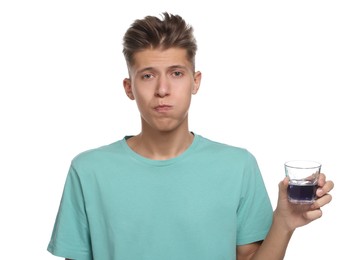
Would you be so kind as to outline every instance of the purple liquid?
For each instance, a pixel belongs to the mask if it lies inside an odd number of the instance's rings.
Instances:
[[[316,197],[317,184],[311,184],[304,183],[300,184],[289,184],[288,189],[288,195],[289,199],[291,202],[302,203],[310,203],[314,201]]]

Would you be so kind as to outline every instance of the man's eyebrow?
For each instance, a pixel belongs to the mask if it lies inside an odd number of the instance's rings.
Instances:
[[[152,67],[147,67],[143,68],[139,70],[137,70],[137,73],[142,73],[146,71],[154,70],[154,68]]]
[[[188,68],[186,66],[180,65],[172,65],[166,68],[169,70],[174,69],[183,69],[187,70]],[[150,71],[157,70],[153,67],[146,67],[144,68],[143,68],[137,71],[137,73],[142,73],[146,71]]]
[[[173,65],[167,68],[171,69],[187,69],[187,67],[182,65]]]

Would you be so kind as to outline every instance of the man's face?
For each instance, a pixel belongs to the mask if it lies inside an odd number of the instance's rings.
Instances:
[[[160,131],[172,131],[182,126],[187,126],[187,117],[192,95],[197,93],[200,84],[201,72],[193,72],[191,63],[187,59],[186,50],[178,48],[171,48],[166,50],[154,49],[144,50],[135,54],[134,59],[134,64],[130,69],[130,79],[124,79],[124,85],[125,91],[129,98],[136,101],[142,120],[142,126],[143,130],[152,129]]]

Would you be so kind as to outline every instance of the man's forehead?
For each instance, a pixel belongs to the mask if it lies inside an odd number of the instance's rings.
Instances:
[[[167,49],[148,49],[137,52],[134,56],[134,62],[133,67],[137,70],[150,67],[152,68],[178,66],[189,66],[190,63],[187,57],[187,52],[185,49],[177,48],[171,48]]]

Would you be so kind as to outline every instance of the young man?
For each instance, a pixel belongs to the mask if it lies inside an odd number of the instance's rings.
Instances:
[[[111,144],[81,153],[72,161],[48,250],[54,255],[77,260],[109,260],[136,259],[166,260],[275,259],[283,259],[290,238],[296,228],[305,225],[321,216],[320,208],[332,201],[329,192],[333,187],[333,181],[325,181],[325,175],[321,174],[317,193],[318,199],[310,206],[298,207],[287,201],[287,178],[280,183],[277,209],[273,212],[255,157],[246,150],[212,141],[190,131],[188,124],[188,112],[192,95],[198,93],[202,74],[195,70],[195,55],[197,47],[192,28],[179,16],[164,13],[162,21],[156,17],[148,16],[133,23],[124,36],[124,53],[130,76],[123,81],[126,94],[131,100],[135,100],[141,115],[141,132],[134,136],[130,136]]]

